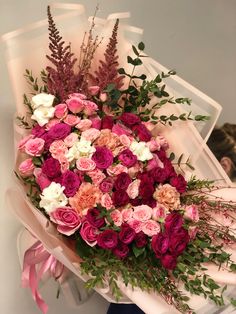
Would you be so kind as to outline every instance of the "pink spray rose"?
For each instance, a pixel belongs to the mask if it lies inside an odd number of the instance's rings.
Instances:
[[[104,177],[104,181],[103,179],[99,186],[100,190],[104,193],[106,193],[111,191],[113,187],[113,179],[109,177],[105,178]]]
[[[106,177],[104,173],[100,170],[96,168],[96,169],[87,172],[88,176],[92,179],[93,184],[97,186],[100,185],[100,184]]]
[[[93,226],[87,221],[85,221],[82,225],[80,230],[80,234],[83,239],[88,245],[92,247],[96,245],[97,243],[97,236],[99,232],[97,228]]]
[[[79,123],[81,119],[77,116],[76,115],[68,114],[64,119],[63,121],[65,121],[63,122],[70,126],[74,126],[78,124]]]
[[[110,216],[116,226],[118,226],[118,227],[122,225],[122,215],[120,211],[119,210],[115,210],[111,212]]]
[[[19,144],[18,145],[18,149],[22,152],[26,151],[25,150],[25,145],[29,140],[34,138],[35,136],[31,134],[27,136],[20,140]]]
[[[88,89],[88,90],[91,96],[92,95],[93,96],[98,94],[98,93],[100,89],[100,87],[98,86],[93,85],[95,86],[90,86]]]
[[[138,232],[142,231],[142,226],[143,222],[140,221],[133,218],[132,218],[126,222],[128,223],[130,227],[134,229],[136,233],[140,233]]]
[[[78,230],[81,224],[81,219],[77,212],[72,208],[70,207],[62,207],[58,208],[54,211],[50,213],[50,219],[57,224],[57,230],[61,233],[66,235],[69,236],[75,233],[76,230]]]
[[[75,114],[81,112],[84,108],[84,100],[78,97],[72,97],[70,98],[66,101],[66,105],[67,104],[69,110],[73,113]]]
[[[160,232],[160,226],[156,221],[152,220],[148,220],[144,222],[143,221],[142,228],[143,233],[150,237],[154,236],[155,235],[159,232]]]
[[[90,128],[92,124],[91,120],[87,119],[82,119],[75,127],[81,131],[85,131],[89,129]]]
[[[111,198],[109,194],[107,193],[106,193],[102,195],[101,200],[101,205],[107,209],[108,210],[112,208],[113,207],[113,203]]]
[[[67,105],[62,103],[63,104],[59,104],[55,106],[55,112],[54,114],[56,118],[60,119],[65,118],[68,112]]]
[[[133,218],[140,221],[146,221],[150,219],[152,215],[152,208],[146,205],[139,205],[141,206],[136,206],[134,207]]]
[[[72,147],[75,143],[76,142],[78,141],[78,134],[74,133],[70,133],[64,140],[65,145],[68,147]]]
[[[34,171],[35,167],[33,163],[31,158],[29,158],[25,160],[19,165],[19,169],[18,167],[20,173],[22,177],[27,177],[32,175]]]
[[[89,128],[91,129],[88,129],[82,132],[81,137],[82,138],[86,140],[86,141],[90,141],[92,142],[96,140],[99,136],[100,135],[100,131],[98,129],[94,128]]]
[[[101,128],[101,119],[98,117],[92,117],[94,118],[90,118],[90,119],[92,123],[91,127],[94,128],[98,129],[99,131]]]
[[[126,208],[121,211],[123,221],[127,222],[128,221],[132,218],[133,214],[133,209],[131,208]]]
[[[191,220],[195,222],[198,222],[199,220],[199,215],[198,210],[196,205],[193,204],[184,208],[184,217],[187,219]]]
[[[40,156],[44,148],[44,145],[45,141],[43,139],[39,138],[33,138],[35,139],[30,139],[26,142],[25,147],[25,152],[30,155],[33,156]]]
[[[130,183],[127,189],[127,192],[129,196],[131,199],[135,199],[137,196],[138,198],[139,192],[140,181],[141,182],[139,179],[134,180],[132,183]]]
[[[84,113],[88,116],[90,116],[94,114],[98,108],[98,107],[94,102],[90,101],[85,101],[84,104]]]
[[[62,156],[63,156],[67,153],[68,149],[64,142],[61,140],[57,140],[53,142],[50,146],[49,150],[53,158],[58,159]]]
[[[84,157],[79,158],[76,162],[76,166],[78,170],[83,171],[91,171],[95,169],[96,168],[96,164],[95,163],[92,159]]]
[[[124,166],[120,164],[116,164],[118,165],[111,165],[107,170],[108,175],[112,176],[116,176],[121,173],[124,172],[128,172],[128,171],[127,167]]]

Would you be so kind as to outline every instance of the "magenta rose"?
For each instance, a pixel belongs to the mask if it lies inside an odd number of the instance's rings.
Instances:
[[[111,191],[113,187],[113,179],[109,177],[106,178],[101,182],[99,186],[100,190],[104,193],[107,193]]]
[[[152,136],[150,131],[148,130],[144,124],[138,124],[140,125],[136,125],[132,127],[133,132],[138,136],[139,140],[142,141],[146,142],[150,141]]]
[[[183,228],[181,228],[176,232],[172,233],[170,238],[169,249],[170,253],[175,256],[179,256],[185,249],[187,245],[189,242],[190,238],[187,230]]]
[[[61,185],[63,185],[65,188],[64,192],[67,197],[71,197],[75,195],[75,194],[79,188],[81,184],[81,180],[79,176],[75,173],[73,171],[67,170],[69,171],[64,172],[62,176]]]
[[[114,255],[120,259],[123,259],[127,257],[129,253],[129,247],[125,244],[119,241],[117,246],[112,251]]]
[[[120,241],[124,243],[125,244],[129,244],[134,240],[135,236],[135,231],[127,224],[123,224],[121,227],[120,234],[119,232],[119,237]]]
[[[138,248],[142,248],[142,247],[146,246],[147,242],[147,236],[143,233],[145,232],[141,231],[135,235],[135,243]]]
[[[66,235],[69,236],[75,233],[79,228],[81,224],[81,219],[77,212],[73,209],[70,207],[61,207],[59,208],[58,208],[54,211],[50,213],[50,219],[57,224],[57,230],[61,233]]]
[[[165,220],[165,230],[170,234],[178,231],[182,227],[183,223],[183,218],[179,213],[174,211],[168,215],[167,216]]]
[[[115,207],[117,207],[124,206],[128,204],[130,199],[126,191],[122,190],[117,191],[113,192],[112,196],[112,200]]]
[[[90,119],[92,123],[91,127],[99,130],[101,129],[101,119],[98,117],[91,117]]]
[[[98,246],[99,246],[104,249],[113,249],[117,246],[118,242],[118,235],[114,230],[108,229],[100,233],[97,238],[97,242]]]
[[[111,116],[106,116],[102,118],[102,127],[100,128],[105,129],[109,129],[111,130],[114,124],[113,117]]]
[[[96,164],[97,168],[103,170],[101,169],[106,169],[110,166],[112,165],[113,161],[113,155],[111,151],[107,148],[104,146],[98,146],[97,148],[96,146],[96,151],[92,156],[92,158]]]
[[[187,183],[184,177],[180,174],[177,176],[175,176],[170,179],[170,184],[174,187],[176,188],[179,193],[184,193],[186,191]]]
[[[137,124],[140,124],[141,122],[140,118],[136,115],[132,113],[128,113],[126,112],[122,114],[119,118],[124,124],[125,125],[129,127],[131,127]]]
[[[124,172],[123,172],[119,174],[116,179],[114,183],[114,185],[115,189],[119,191],[120,190],[126,190],[131,182],[132,182],[132,180],[128,174]]]
[[[105,224],[105,220],[102,216],[101,218],[100,215],[101,213],[99,209],[95,208],[90,208],[92,209],[89,209],[86,215],[87,220],[88,220],[91,225],[97,228],[100,228],[104,226]]]
[[[46,132],[45,128],[41,126],[38,124],[37,124],[32,128],[31,133],[31,134],[35,136],[36,137],[42,137]]]
[[[153,250],[154,251],[157,258],[159,258],[164,254],[166,253],[169,247],[169,238],[167,234],[165,233],[161,233],[161,232],[156,235],[155,234],[152,238],[151,246]]]
[[[161,257],[161,262],[163,267],[169,270],[171,270],[175,269],[175,268],[177,264],[177,262],[176,257],[171,255],[172,254],[166,254]]]
[[[129,168],[130,167],[134,166],[137,161],[137,156],[132,153],[130,149],[126,149],[122,151],[118,156],[118,160],[120,160],[122,165],[123,165]]]
[[[63,139],[67,137],[71,132],[71,128],[68,124],[62,123],[57,123],[57,124],[50,128],[50,130],[48,132],[48,136],[53,139],[56,140]]]
[[[48,132],[47,132],[43,134],[42,137],[43,138],[45,142],[44,146],[44,150],[48,151],[51,145],[54,141],[54,139],[49,136]]]
[[[51,157],[47,159],[46,159],[43,164],[42,167],[42,171],[48,178],[53,179],[60,176],[61,173],[61,169],[59,161]]]
[[[91,246],[95,246],[97,243],[98,229],[90,224],[88,221],[85,221],[82,225],[80,230],[80,234],[83,239],[87,244]]]

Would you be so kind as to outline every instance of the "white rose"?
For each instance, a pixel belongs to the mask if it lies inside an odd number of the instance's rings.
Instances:
[[[45,209],[47,213],[50,213],[59,207],[66,206],[68,201],[68,200],[64,193],[63,192],[65,188],[63,187],[58,183],[52,182],[48,187],[44,189],[41,195],[40,194],[41,200],[39,204],[40,206],[41,207]]]
[[[54,116],[55,108],[53,107],[47,107],[41,106],[34,110],[32,117],[31,115],[31,117],[32,119],[37,121],[40,126],[43,126],[48,123],[49,120]]]
[[[146,142],[139,142],[133,141],[130,146],[130,150],[132,151],[134,155],[136,155],[138,160],[141,161],[151,160],[153,157],[153,156],[146,144]]]
[[[32,106],[34,110],[41,106],[46,107],[52,107],[55,97],[54,95],[44,93],[40,93],[32,97]]]
[[[91,141],[87,141],[87,140],[82,139],[78,142],[77,142],[71,147],[66,155],[66,157],[68,160],[70,162],[75,159],[79,159],[81,157],[91,157],[92,154],[96,151],[95,147],[91,146]]]

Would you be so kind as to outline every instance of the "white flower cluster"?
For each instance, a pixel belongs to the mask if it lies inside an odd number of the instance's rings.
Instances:
[[[32,119],[37,121],[37,123],[41,126],[43,126],[48,123],[49,120],[54,116],[55,108],[54,109],[53,104],[55,97],[54,95],[44,93],[40,93],[32,97],[32,100],[33,114],[31,117]]]
[[[41,195],[40,194],[41,199],[40,204],[39,202],[40,207],[44,208],[48,214],[55,210],[57,208],[65,206],[67,204],[68,200],[64,193],[63,192],[65,188],[66,187],[62,187],[59,183],[52,182],[48,187],[44,189]]]
[[[151,160],[153,158],[153,154],[150,151],[146,143],[147,142],[139,142],[133,141],[130,146],[130,150],[132,151],[134,155],[136,155],[138,160],[143,162],[149,160]]]

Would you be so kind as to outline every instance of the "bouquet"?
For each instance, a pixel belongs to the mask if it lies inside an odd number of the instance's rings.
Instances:
[[[88,276],[87,287],[91,289],[108,284],[113,295],[118,301],[122,296],[119,283],[149,292],[155,291],[182,313],[194,312],[188,304],[189,298],[183,291],[209,298],[219,306],[224,304],[223,293],[226,288],[218,284],[207,272],[209,263],[225,268],[230,272],[236,272],[236,265],[225,247],[235,243],[235,204],[212,194],[219,188],[212,179],[197,177],[190,157],[173,151],[175,128],[195,128],[196,123],[203,125],[209,116],[185,111],[184,106],[191,106],[191,98],[171,96],[166,84],[169,78],[175,75],[175,71],[162,72],[150,79],[142,70],[147,56],[144,52],[145,46],[143,42],[132,46],[132,53],[127,56],[127,65],[119,66],[118,44],[119,20],[115,21],[108,43],[101,57],[97,53],[102,46],[102,39],[92,34],[96,26],[93,18],[90,30],[84,34],[78,59],[70,47],[63,41],[48,6],[49,51],[47,55],[48,65],[41,73],[39,78],[35,78],[31,70],[26,70],[25,77],[31,89],[31,96],[24,94],[24,101],[27,111],[25,115],[17,117],[18,122],[27,132],[18,144],[18,154],[15,172],[28,198],[30,209],[39,220],[45,221],[50,230],[50,241],[43,241],[45,230],[36,231],[28,221],[27,225],[46,246],[49,251],[53,241],[59,241],[67,260],[66,266],[79,264],[81,274]],[[236,301],[231,299],[234,306]]]

